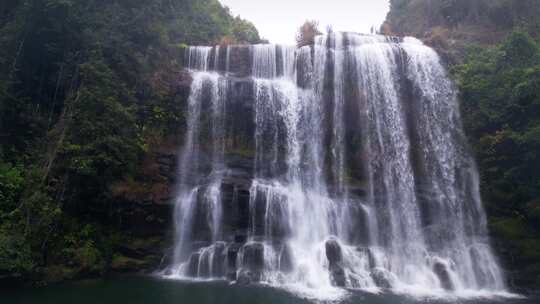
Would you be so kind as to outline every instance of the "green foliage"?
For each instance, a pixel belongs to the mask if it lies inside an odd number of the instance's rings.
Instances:
[[[21,167],[15,167],[9,164],[4,163],[0,161],[0,209],[2,213],[0,217],[9,212],[13,210],[18,202],[24,186],[24,180]]]
[[[390,11],[387,17],[387,22],[394,33],[422,36],[434,28],[439,27],[454,29],[458,38],[467,40],[480,38],[490,40],[495,36],[503,37],[507,33],[518,27],[536,36],[540,35],[540,23],[537,17],[540,12],[540,7],[537,0],[390,0]]]
[[[100,244],[102,241],[95,226],[86,223],[79,231],[64,236],[62,252],[65,264],[72,265],[76,265],[79,270],[90,272],[102,272],[105,267],[105,254],[107,254],[107,248],[103,248],[104,244]]]
[[[120,178],[125,174],[133,173],[134,167],[137,161],[141,143],[138,137],[134,112],[135,102],[131,94],[114,75],[110,68],[101,61],[84,63],[79,66],[83,85],[79,88],[77,97],[73,105],[73,122],[59,155],[59,171],[63,174],[69,174],[73,182],[85,182],[94,191],[106,191],[106,182]]]
[[[26,191],[26,188],[36,184],[35,170],[29,170],[23,173],[22,168],[0,163],[0,271],[17,276],[28,274],[40,260],[41,248],[45,241],[43,236],[50,232],[61,215],[61,211],[45,192],[38,188],[31,192]]]
[[[232,14],[216,0],[121,0],[113,1],[91,0],[44,0],[26,1],[0,0],[0,274],[25,274],[43,269],[51,270],[51,277],[61,277],[65,274],[73,275],[79,272],[102,272],[112,257],[113,238],[109,235],[119,228],[118,206],[112,198],[111,187],[118,182],[143,176],[141,162],[152,142],[176,133],[184,124],[180,97],[176,96],[182,51],[187,45],[219,43],[225,36],[239,43],[259,42],[259,34],[252,24]]]
[[[14,276],[21,276],[31,271],[35,265],[31,254],[31,249],[24,236],[17,234],[13,234],[13,231],[7,229],[2,226],[0,228],[0,274],[10,274]]]
[[[540,197],[540,50],[537,43],[528,34],[516,30],[500,45],[488,48],[471,47],[463,64],[454,67],[454,74],[461,92],[462,110],[465,126],[478,158],[481,173],[483,197],[490,216],[490,228],[503,249],[499,248],[503,257],[515,270],[533,264],[540,264],[540,256],[537,250],[540,243],[540,223],[538,216]],[[523,284],[534,284],[528,281]]]
[[[534,40],[522,32],[514,32],[501,46],[482,51],[477,49],[472,50],[465,63],[455,68],[458,84],[461,89],[465,124],[480,159],[480,164],[487,187],[485,191],[490,199],[497,201],[505,201],[509,206],[496,205],[499,209],[513,209],[517,203],[522,207],[529,201],[540,197],[540,119],[540,52]]]
[[[538,290],[540,269],[540,185],[540,54],[538,42],[540,38],[540,7],[537,0],[390,0],[390,13],[382,29],[389,34],[417,36],[436,49],[448,65],[453,65],[452,70],[461,95],[461,111],[466,131],[476,153],[480,170],[482,195],[488,214],[494,247],[506,268],[512,270],[509,275],[513,284]]]
[[[233,22],[232,31],[233,36],[236,37],[237,41],[241,43],[258,43],[260,40],[259,34],[254,25],[250,22],[242,19],[238,17],[236,17]]]
[[[540,56],[539,49],[535,41],[528,35],[522,32],[513,32],[503,44],[501,48],[502,56],[496,60],[498,60],[499,66],[511,68],[523,68],[540,64]],[[527,90],[526,86],[518,89],[519,92],[523,89]],[[526,71],[527,75],[532,71]]]

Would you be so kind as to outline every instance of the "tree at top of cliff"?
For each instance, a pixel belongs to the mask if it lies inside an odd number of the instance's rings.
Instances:
[[[307,20],[299,29],[296,38],[297,46],[300,47],[314,44],[316,36],[321,34],[321,33],[318,28],[319,26],[319,22],[314,20]]]

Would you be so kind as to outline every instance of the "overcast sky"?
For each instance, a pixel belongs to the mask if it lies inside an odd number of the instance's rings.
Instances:
[[[389,8],[389,0],[218,0],[231,9],[232,13],[253,22],[259,31],[261,36],[273,43],[279,43],[294,44],[296,31],[306,19],[319,21],[321,31],[325,31],[327,25],[332,25],[334,31],[350,31],[368,33],[373,25],[378,27],[384,20]]]

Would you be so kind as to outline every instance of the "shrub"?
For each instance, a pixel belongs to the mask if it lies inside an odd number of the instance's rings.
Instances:
[[[312,20],[307,20],[299,29],[296,38],[297,46],[300,47],[314,44],[316,36],[321,34],[321,33],[318,28],[319,24],[318,21]]]

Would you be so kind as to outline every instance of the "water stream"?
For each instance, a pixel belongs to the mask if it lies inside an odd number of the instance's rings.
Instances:
[[[330,297],[354,289],[378,293],[383,290],[416,295],[445,295],[468,296],[505,293],[504,278],[489,245],[485,216],[479,193],[477,170],[463,134],[456,92],[437,54],[416,39],[340,33],[317,37],[315,45],[299,48],[277,45],[190,47],[186,53],[186,64],[193,78],[187,109],[187,130],[181,151],[175,213],[176,239],[173,263],[164,273],[166,278],[223,279],[245,283],[259,282],[318,297]]]

